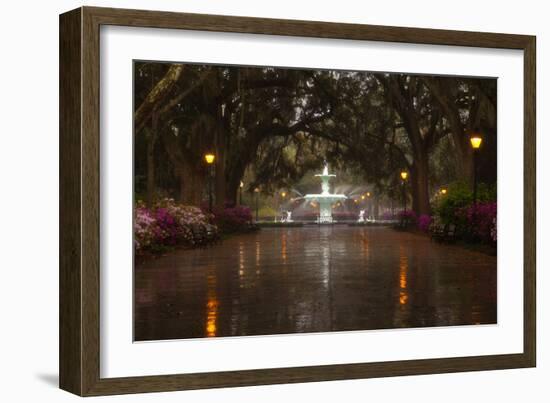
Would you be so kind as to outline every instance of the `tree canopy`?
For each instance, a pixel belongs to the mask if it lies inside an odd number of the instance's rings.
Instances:
[[[375,189],[377,194],[388,199],[396,198],[401,184],[398,172],[406,169],[410,174],[408,187],[415,211],[420,214],[430,213],[430,196],[438,187],[457,180],[471,182],[473,175],[473,158],[468,136],[474,131],[483,134],[484,141],[480,160],[480,179],[489,184],[496,183],[496,79],[346,71],[134,62],[135,191],[150,203],[162,191],[188,204],[199,205],[203,197],[208,171],[203,159],[205,152],[215,153],[215,198],[217,204],[236,202],[240,182],[247,176],[246,191],[259,187],[267,193],[298,183],[308,172],[320,168],[324,160]]]

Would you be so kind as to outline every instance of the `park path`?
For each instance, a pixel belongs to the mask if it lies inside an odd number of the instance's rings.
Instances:
[[[180,250],[142,264],[135,269],[135,341],[148,340],[315,332],[496,323],[496,257],[454,246],[434,243],[424,236],[381,227],[312,226],[293,228],[265,228],[255,233],[234,236],[213,247],[191,250]]]

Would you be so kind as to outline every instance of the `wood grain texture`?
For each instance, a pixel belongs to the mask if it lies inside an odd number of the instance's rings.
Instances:
[[[82,358],[81,353],[83,349],[81,338],[82,333],[81,288],[81,226],[80,222],[81,210],[81,168],[80,164],[81,152],[81,111],[82,107],[80,94],[81,70],[81,35],[80,30],[81,10],[75,10],[60,16],[60,71],[59,82],[60,102],[59,106],[60,142],[59,146],[60,186],[59,224],[60,228],[59,249],[60,270],[59,275],[59,299],[60,305],[59,314],[60,332],[59,351],[60,373],[59,380],[61,388],[76,394],[81,394]]]
[[[536,230],[535,147],[535,36],[469,32],[302,21],[160,12],[84,7],[60,16],[60,305],[60,387],[73,393],[84,396],[222,387],[348,379],[530,367],[536,364],[535,277]],[[101,25],[113,25],[325,38],[514,49],[524,50],[524,118],[525,196],[524,221],[524,352],[520,354],[320,366],[122,378],[100,378],[100,310],[99,301],[100,279],[99,256],[100,234],[99,229],[100,181],[99,160],[100,155],[99,132],[99,29]]]
[[[82,133],[82,216],[82,280],[83,284],[82,293],[82,339],[83,347],[82,388],[86,395],[96,384],[99,377],[100,359],[99,349],[100,337],[100,200],[100,158],[99,105],[99,59],[99,26],[90,15],[88,9],[82,8],[82,33],[83,37],[82,46]]]
[[[226,16],[155,11],[87,7],[88,12],[99,22],[108,25],[119,25],[143,27],[182,29],[209,31],[309,37],[339,39],[380,41],[391,42],[498,48],[523,49],[529,36],[493,33],[398,27],[325,22]]]
[[[481,357],[465,357],[370,363],[267,369],[190,374],[186,375],[170,375],[101,379],[88,395],[104,395],[126,393],[136,393],[230,387],[290,383],[313,382],[325,381],[415,375],[505,369],[529,367],[522,354]]]
[[[524,352],[525,358],[532,366],[536,366],[536,41],[535,37],[530,37],[527,41],[524,50]]]

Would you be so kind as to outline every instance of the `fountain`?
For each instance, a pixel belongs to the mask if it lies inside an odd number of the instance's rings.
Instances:
[[[294,221],[292,219],[292,213],[291,211],[287,211],[285,212],[286,216],[287,217],[283,217],[281,220],[282,223],[293,223]]]
[[[360,210],[359,217],[357,221],[357,223],[364,223],[365,221],[364,214],[365,216],[365,210]]]
[[[332,217],[332,203],[336,201],[347,199],[347,196],[343,194],[330,194],[330,186],[329,182],[331,177],[336,177],[336,175],[328,173],[328,166],[325,161],[323,173],[314,175],[321,178],[322,184],[321,183],[322,191],[320,194],[308,194],[303,197],[308,201],[315,201],[319,203],[320,213],[317,222],[320,223],[333,223],[334,221]]]

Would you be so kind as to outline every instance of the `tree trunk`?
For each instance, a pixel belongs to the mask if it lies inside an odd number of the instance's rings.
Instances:
[[[179,179],[179,201],[184,204],[189,205],[200,206],[202,201],[205,190],[206,174],[204,167],[197,163],[197,157],[193,155],[190,151],[182,147],[177,138],[173,134],[165,132],[161,139],[165,150],[173,166],[176,174]]]
[[[223,138],[216,146],[216,156],[217,160],[215,168],[214,188],[215,188],[214,195],[215,193],[215,206],[220,209],[224,209],[226,194],[226,173],[225,152],[225,148],[223,142]]]
[[[239,201],[238,198],[240,182],[241,181],[240,176],[234,175],[229,175],[230,177],[227,183],[226,190],[225,199],[228,203],[232,204],[237,205]]]
[[[178,169],[176,169],[177,174],[179,179],[179,194],[178,201],[182,204],[188,204],[186,199],[187,195],[186,188],[188,181],[185,174],[182,170]]]
[[[413,157],[413,161],[411,166],[410,185],[412,200],[412,208],[416,214],[430,214],[429,189],[428,183],[429,173],[429,160],[428,152],[434,133],[424,136],[421,134],[419,111],[415,109],[413,98],[410,92],[413,84],[419,84],[412,80],[407,85],[396,78],[387,81],[387,85],[393,96],[392,101],[397,113],[400,115],[405,130],[410,141]]]
[[[223,209],[225,205],[226,191],[226,184],[227,180],[226,173],[226,157],[227,141],[226,128],[224,124],[224,115],[222,105],[219,105],[217,109],[217,126],[215,142],[216,165],[215,166],[215,180],[214,184],[215,192],[215,206],[219,209]]]
[[[429,176],[428,157],[426,151],[422,151],[419,155],[415,155],[414,166],[411,173],[411,182],[413,198],[413,209],[418,216],[424,214],[429,215],[431,214],[428,177]]]
[[[473,180],[473,154],[467,137],[465,133],[464,128],[459,119],[458,112],[455,113],[449,108],[444,107],[449,121],[456,153],[457,170],[458,177],[465,178],[470,185]]]
[[[405,186],[409,185],[410,192],[411,196],[411,204],[410,209],[416,212],[418,212],[419,211],[418,194],[419,187],[415,185],[418,182],[417,177],[418,175],[416,169],[416,164],[413,164],[413,165],[410,170],[410,183],[406,182]],[[408,200],[407,198],[407,202],[408,204]]]
[[[178,168],[180,183],[180,202],[186,205],[201,206],[202,201],[207,178],[203,171],[197,169],[188,161],[184,160],[183,162],[178,164]]]
[[[155,148],[153,139],[150,136],[147,146],[147,171],[146,194],[146,202],[149,207],[154,203],[155,195],[155,169],[154,152],[154,148]]]
[[[379,218],[379,214],[380,200],[378,196],[378,195],[374,197],[374,210],[373,215],[376,220]]]
[[[155,172],[155,151],[156,141],[158,137],[158,116],[154,111],[151,117],[152,125],[148,136],[147,143],[147,168],[146,197],[146,201],[147,205],[152,206],[155,201],[156,197]]]
[[[417,132],[416,127],[411,127],[409,132],[409,136],[411,139],[413,155],[413,162],[411,168],[410,185],[412,200],[412,208],[417,215],[425,214],[429,215],[431,210],[430,206],[429,189],[429,159],[427,146],[421,139],[419,132]]]
[[[244,156],[239,156],[237,161],[233,160],[233,164],[226,166],[226,175],[227,179],[225,199],[230,203],[235,205],[239,203],[239,190],[241,181],[244,175],[245,167],[249,163],[245,161],[246,157]]]
[[[226,174],[227,184],[225,192],[225,200],[233,205],[237,205],[243,203],[238,194],[243,191],[240,188],[240,184],[244,175],[244,171],[248,161],[247,154],[248,150],[243,150],[237,155],[234,153],[228,156],[228,163],[226,166]],[[246,107],[246,91],[243,91],[242,85],[242,70],[239,68],[237,78],[237,93],[239,97],[239,109],[236,114],[238,121],[238,125],[235,133],[240,136],[244,130],[244,119]],[[231,152],[231,150],[226,150],[227,154]]]
[[[458,176],[466,179],[471,184],[473,180],[473,154],[469,142],[465,127],[460,118],[460,113],[455,101],[449,91],[448,86],[439,79],[435,78],[424,78],[425,81],[429,87],[435,99],[441,107],[449,124],[456,153],[455,156]],[[478,116],[479,107],[472,113],[476,116]],[[476,124],[475,120],[470,124]]]

